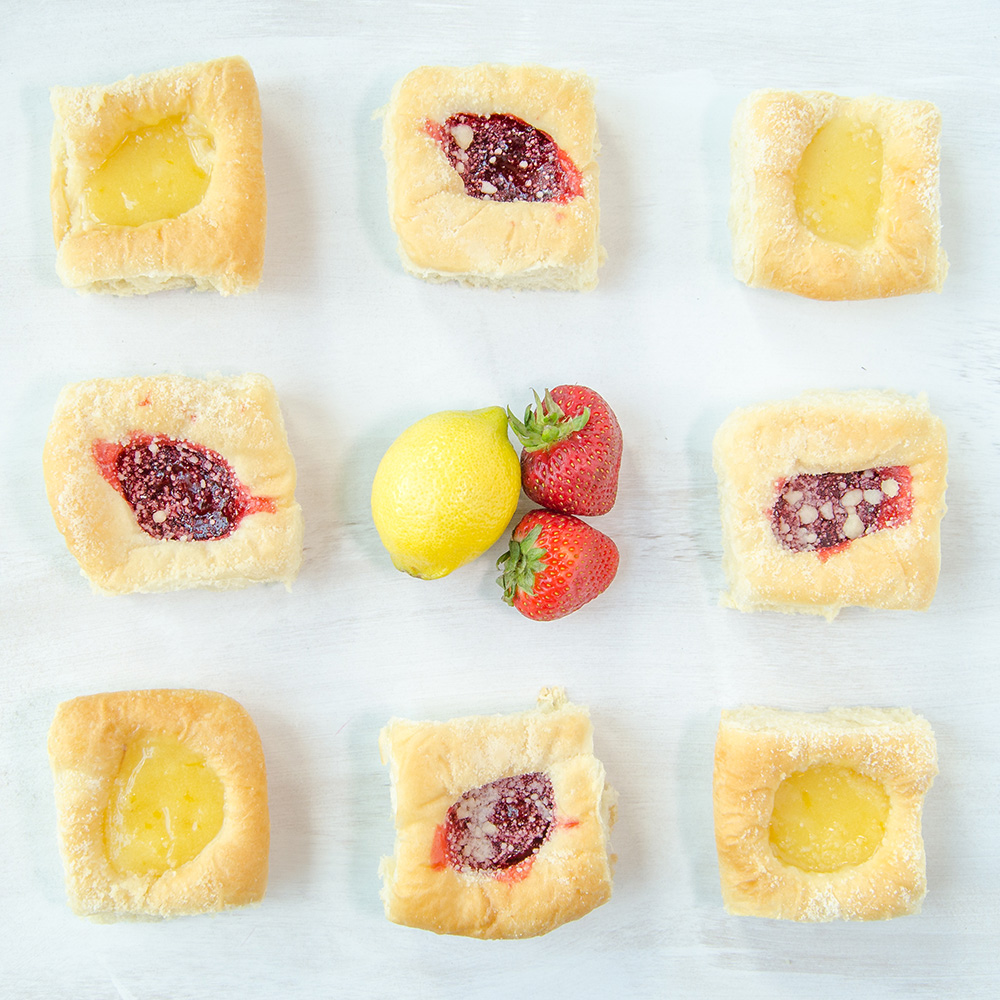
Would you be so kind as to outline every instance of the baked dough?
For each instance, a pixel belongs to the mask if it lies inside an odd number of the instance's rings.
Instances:
[[[261,117],[257,87],[250,66],[240,57],[230,57],[128,78],[108,86],[54,87],[51,96],[55,117],[52,151],[51,197],[58,273],[64,284],[82,291],[129,295],[187,286],[230,294],[256,289],[262,272],[266,217]],[[100,223],[87,211],[85,194],[89,179],[128,134],[175,116],[190,116],[208,131],[215,148],[208,187],[199,204],[180,215],[135,226]]]
[[[917,912],[926,890],[924,846],[920,832],[923,797],[937,772],[935,740],[929,722],[907,709],[837,708],[816,714],[755,707],[723,712],[716,743],[713,793],[716,837],[723,899],[726,909],[733,914],[810,921],[882,919]],[[807,871],[779,860],[771,846],[769,832],[776,790],[789,775],[826,763],[841,764],[882,784],[890,803],[881,844],[867,860],[832,871]]]
[[[921,101],[904,101],[881,97],[850,99],[829,93],[762,90],[751,94],[738,108],[732,131],[732,192],[730,216],[735,274],[748,285],[787,291],[816,299],[861,299],[941,289],[948,264],[940,245],[939,146],[940,114],[934,105]],[[809,143],[824,124],[841,116],[873,125],[881,137],[883,158],[881,196],[873,237],[863,246],[855,247],[818,237],[799,220],[794,192],[796,174]]]
[[[49,732],[48,749],[54,777],[60,847],[64,864],[69,904],[76,913],[104,921],[131,918],[161,918],[216,911],[261,901],[265,892],[268,868],[269,828],[265,763],[258,733],[246,711],[229,697],[214,692],[185,690],[121,691],[82,697],[60,704]],[[224,793],[223,820],[219,832],[191,861],[160,873],[122,873],[109,860],[105,830],[115,785],[129,743],[149,734],[170,737],[201,756],[222,782]]]
[[[174,375],[90,380],[66,387],[59,396],[44,450],[45,483],[56,524],[94,589],[111,594],[198,587],[231,588],[257,582],[281,581],[289,585],[298,572],[302,553],[303,528],[301,510],[294,497],[296,474],[274,388],[266,377],[253,374],[227,378],[217,377],[204,380]],[[261,501],[227,536],[198,541],[153,537],[140,527],[130,502],[104,477],[95,455],[95,444],[128,442],[138,435],[184,440],[220,454],[250,496]]]
[[[721,426],[714,440],[714,464],[718,476],[724,550],[723,563],[730,588],[722,603],[743,611],[766,610],[820,614],[832,620],[843,607],[853,605],[889,609],[927,609],[934,595],[940,564],[940,521],[945,511],[947,448],[943,423],[929,411],[925,397],[910,397],[887,391],[862,390],[853,392],[813,391],[792,400],[769,403],[733,412]],[[906,466],[911,473],[912,511],[905,523],[856,538],[838,551],[791,551],[780,544],[772,527],[771,513],[784,482],[799,473],[854,472],[892,466]]]
[[[389,763],[396,828],[395,855],[382,860],[383,898],[388,918],[397,923],[441,933],[487,938],[519,938],[543,934],[564,923],[581,917],[611,897],[613,856],[609,852],[609,834],[614,821],[616,795],[605,780],[604,768],[592,752],[592,729],[587,709],[568,703],[562,688],[541,691],[537,710],[520,714],[461,718],[442,723],[391,720],[379,737],[382,761]],[[471,790],[501,778],[536,772],[547,774],[554,790],[555,820],[525,873],[513,880],[483,869],[461,871],[442,860],[434,864],[435,839],[453,804]]]
[[[535,66],[479,65],[467,68],[423,67],[413,71],[397,84],[384,113],[383,150],[387,161],[389,214],[399,240],[399,254],[406,271],[430,281],[456,280],[471,285],[519,288],[591,289],[597,285],[597,270],[605,255],[598,241],[598,146],[592,82],[584,75]],[[550,136],[582,175],[582,195],[564,202],[488,201],[467,195],[460,175],[427,130],[427,122],[444,123],[451,115],[464,112],[484,116],[492,114],[514,115]]]

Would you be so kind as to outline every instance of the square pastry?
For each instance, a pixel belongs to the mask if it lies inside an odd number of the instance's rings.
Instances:
[[[921,829],[922,800],[937,772],[935,737],[928,722],[907,709],[838,708],[816,714],[755,707],[723,712],[716,743],[713,793],[716,837],[723,901],[729,913],[805,921],[885,919],[919,911],[926,889],[925,860]]]
[[[939,146],[940,116],[934,104],[877,97],[853,99],[822,92],[763,91],[753,92],[739,107],[732,129],[732,194],[730,215],[735,273],[747,285],[787,291],[816,299],[864,299],[941,289],[948,265],[940,244]]]
[[[521,938],[543,934],[590,911],[610,898],[614,857],[610,852],[609,833],[615,817],[615,793],[606,782],[603,765],[593,756],[591,723],[586,709],[567,702],[562,688],[542,689],[537,710],[519,714],[461,718],[442,723],[392,720],[380,735],[382,761],[389,763],[396,830],[395,854],[381,863],[382,897],[389,920],[439,933],[488,938]]]
[[[266,217],[261,116],[257,87],[250,67],[242,58],[230,57],[129,78],[110,85],[52,89],[51,97],[54,114],[51,198],[58,273],[63,283],[80,291],[129,295],[187,286],[233,294],[256,288],[262,272]]]
[[[265,763],[258,732],[246,711],[229,697],[213,692],[186,690],[148,690],[90,695],[60,704],[49,732],[48,749],[54,777],[59,837],[70,906],[76,913],[104,921],[132,918],[160,918],[211,912],[262,900],[268,873],[269,827]]]
[[[59,397],[44,449],[44,469],[47,494],[58,529],[95,589],[111,594],[199,587],[230,588],[257,582],[283,581],[288,586],[299,571],[303,540],[302,514],[294,496],[296,473],[273,385],[261,375],[201,379],[166,375],[85,381],[65,388]]]
[[[947,447],[943,423],[928,410],[926,400],[886,391],[862,390],[853,392],[811,392],[789,401],[773,402],[733,412],[720,427],[714,440],[714,463],[718,477],[724,550],[723,563],[730,588],[722,602],[741,611],[766,610],[820,614],[832,619],[845,605],[889,609],[927,609],[935,592],[940,564],[940,522],[945,510]]]
[[[592,289],[604,254],[598,242],[598,146],[592,82],[584,75],[536,66],[481,65],[465,68],[421,67],[397,83],[384,114],[383,150],[387,161],[390,219],[398,236],[400,258],[408,271],[430,281],[458,280],[466,284],[518,288]]]

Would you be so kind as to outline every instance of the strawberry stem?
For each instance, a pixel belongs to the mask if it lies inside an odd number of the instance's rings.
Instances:
[[[590,409],[586,406],[578,416],[567,417],[562,409],[552,396],[550,390],[546,390],[544,398],[540,399],[536,391],[532,390],[535,400],[534,409],[530,404],[526,409],[523,421],[517,419],[508,406],[508,423],[525,450],[531,452],[548,449],[553,445],[568,438],[573,434],[585,427],[590,418]]]
[[[508,550],[497,559],[497,568],[503,571],[496,581],[503,590],[503,600],[512,606],[516,594],[519,590],[528,596],[533,596],[535,576],[546,568],[547,564],[543,560],[547,551],[536,544],[543,528],[539,525],[534,527],[519,541],[512,537]]]

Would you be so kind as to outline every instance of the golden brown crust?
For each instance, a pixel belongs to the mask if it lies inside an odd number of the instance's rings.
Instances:
[[[890,392],[864,390],[853,392],[810,392],[790,401],[774,402],[736,411],[722,424],[714,440],[714,464],[718,475],[724,550],[723,562],[730,588],[722,602],[741,611],[771,610],[820,614],[832,619],[842,607],[854,605],[890,609],[927,609],[934,595],[940,564],[940,521],[945,511],[947,448],[943,423],[929,411],[924,397],[913,398]],[[800,473],[849,472],[896,465],[907,466],[912,474],[913,511],[907,523],[860,537],[823,560],[814,552],[793,552],[783,548],[774,535],[770,519],[778,481]]]
[[[147,917],[169,917],[215,911],[261,901],[265,892],[268,867],[269,830],[265,762],[257,730],[245,709],[227,696],[212,692],[185,690],[121,691],[82,697],[60,704],[49,732],[48,749],[54,777],[60,846],[64,864],[69,902],[75,912],[101,920]],[[167,735],[204,757],[224,786],[224,824],[214,839],[190,862],[160,875],[119,874],[109,863],[105,846],[105,818],[128,742],[146,735]]]
[[[58,272],[63,283],[79,290],[127,295],[185,286],[231,294],[256,289],[261,276],[266,222],[266,199],[262,155],[262,129],[258,92],[250,66],[240,57],[230,57],[128,78],[112,85],[77,88],[55,87],[51,94],[56,123],[53,136],[51,197]],[[90,173],[99,166],[128,132],[178,114],[189,114],[206,126],[215,141],[215,157],[208,188],[200,203],[182,215],[134,227],[101,224],[85,216],[81,199]]]
[[[584,75],[536,66],[480,65],[466,68],[423,67],[413,71],[397,84],[385,113],[383,147],[387,163],[390,219],[399,238],[399,253],[405,268],[423,279],[499,287],[589,289],[597,285],[597,271],[605,253],[598,243],[598,182],[596,117],[592,82]],[[443,122],[451,115],[462,111],[481,115],[511,113],[549,134],[582,173],[583,195],[564,203],[492,202],[467,196],[460,177],[425,128],[426,121]]]
[[[605,781],[604,768],[592,754],[592,728],[586,709],[567,703],[562,689],[543,689],[538,710],[509,716],[467,717],[443,723],[419,723],[392,719],[379,738],[383,762],[389,762],[397,833],[394,857],[382,860],[383,900],[390,921],[442,933],[488,938],[518,938],[542,934],[585,914],[611,897],[613,857],[608,839],[614,819],[615,794]],[[432,848],[437,827],[444,823],[449,807],[466,792],[502,777],[538,771],[549,774],[555,793],[557,824],[534,858],[529,875],[521,881],[501,881],[488,874],[431,866]]]
[[[713,793],[716,837],[723,899],[729,913],[805,921],[885,919],[918,911],[926,889],[924,849],[921,834],[922,799],[937,772],[935,740],[930,724],[907,709],[842,708],[820,713],[802,713],[755,707],[723,712],[716,743]],[[826,762],[844,765],[882,784],[890,801],[883,842],[866,862],[828,873],[804,871],[777,859],[768,839],[775,792],[788,775]]]
[[[301,563],[303,530],[301,509],[295,499],[296,473],[273,385],[262,375],[201,379],[166,375],[85,381],[65,388],[59,397],[44,449],[45,486],[56,523],[82,570],[96,589],[109,594],[172,590],[187,587],[232,588],[255,582],[280,581],[290,585]],[[156,539],[142,531],[128,502],[103,477],[92,452],[94,441],[123,442],[136,432],[184,439],[220,453],[252,496],[271,499],[274,509],[247,514],[229,536],[207,541]]]
[[[824,92],[765,91],[753,92],[739,107],[732,130],[732,195],[730,215],[736,276],[749,285],[782,290],[817,299],[863,299],[942,289],[948,262],[940,246],[939,146],[940,115],[932,103],[875,97],[851,99]],[[881,135],[883,146],[882,202],[878,214],[874,239],[862,248],[855,248],[824,240],[808,230],[797,217],[793,187],[801,157],[818,129],[829,120],[842,115],[872,123]]]

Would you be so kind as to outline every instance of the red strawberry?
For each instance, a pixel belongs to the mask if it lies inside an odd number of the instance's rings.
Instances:
[[[604,399],[591,389],[580,386],[563,385],[545,393],[543,400],[535,392],[535,408],[528,406],[523,422],[516,419],[508,408],[509,423],[524,447],[521,456],[523,490],[531,500],[551,510],[583,516],[594,516],[607,513],[615,504],[622,453],[622,433],[616,417]]]
[[[529,618],[544,621],[557,619],[573,612],[602,593],[614,579],[619,564],[619,554],[615,543],[607,536],[574,516],[543,510],[533,510],[526,514],[514,529],[508,552],[499,557],[497,566],[504,571],[497,581],[504,590],[504,600]]]

